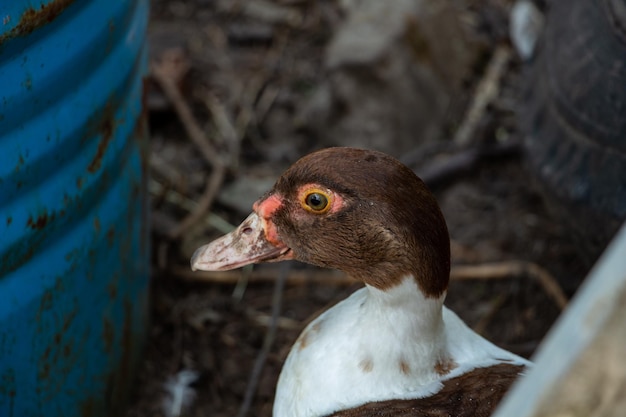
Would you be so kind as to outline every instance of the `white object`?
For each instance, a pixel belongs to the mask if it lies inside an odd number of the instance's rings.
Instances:
[[[536,7],[532,1],[526,0],[517,0],[510,13],[510,39],[520,57],[524,60],[530,59],[533,55],[537,41],[544,27],[544,17],[541,11]]]
[[[167,393],[162,402],[162,409],[166,417],[180,417],[192,404],[196,396],[195,389],[191,386],[199,377],[198,372],[189,369],[185,369],[168,378],[164,385],[164,389]]]

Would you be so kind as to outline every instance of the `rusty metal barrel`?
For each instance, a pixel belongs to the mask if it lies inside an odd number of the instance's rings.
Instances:
[[[145,40],[148,11],[148,0],[111,1],[107,0],[13,0],[0,2],[0,417],[58,417],[119,415],[129,393],[147,329],[149,276],[149,239],[146,185],[147,144],[145,116],[142,101],[147,63]]]

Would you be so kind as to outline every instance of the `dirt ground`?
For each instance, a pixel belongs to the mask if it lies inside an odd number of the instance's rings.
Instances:
[[[186,123],[155,82],[149,98],[152,151],[153,263],[152,300],[152,324],[135,396],[126,417],[153,416],[235,416],[240,410],[257,359],[266,341],[271,320],[275,283],[266,277],[283,273],[287,275],[275,337],[270,345],[247,416],[270,416],[275,385],[283,362],[293,342],[311,317],[359,288],[359,283],[316,279],[322,272],[294,263],[286,269],[271,265],[225,275],[202,275],[202,280],[189,273],[189,260],[194,249],[216,237],[244,219],[252,201],[262,194],[289,164],[301,156],[322,146],[315,135],[294,121],[325,75],[323,64],[324,48],[343,16],[339,1],[286,0],[242,2],[153,0],[150,31],[152,59],[175,56],[174,83],[208,140],[224,155],[230,155],[222,179],[216,180],[217,170],[189,137]],[[530,358],[561,310],[528,265],[538,265],[547,272],[570,298],[588,271],[564,228],[549,215],[524,165],[523,154],[518,148],[476,159],[467,166],[456,168],[454,155],[466,155],[468,149],[450,145],[449,130],[432,143],[416,143],[410,167],[428,176],[433,162],[447,173],[427,181],[437,196],[449,225],[454,266],[500,264],[505,272],[492,273],[496,278],[453,279],[445,303],[481,334],[498,345]],[[490,144],[504,132],[510,142],[520,141],[515,122],[515,104],[520,91],[520,61],[513,58],[507,65],[497,100],[482,113],[472,143]],[[509,2],[494,0],[460,1],[479,23],[476,27],[488,47],[465,84],[464,91],[469,103],[493,50],[506,39]],[[178,414],[166,387],[182,370],[194,371],[188,406]],[[220,192],[201,220],[183,231],[174,232],[207,192],[207,183],[215,180]],[[261,9],[251,12],[242,5],[255,3]],[[295,16],[302,18],[297,25],[291,23]]]

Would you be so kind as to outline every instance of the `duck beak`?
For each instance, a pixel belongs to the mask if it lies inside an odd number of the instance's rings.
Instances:
[[[228,270],[251,264],[263,262],[275,262],[294,258],[290,248],[277,238],[273,224],[268,220],[261,217],[254,211],[233,231],[210,243],[201,247],[195,251],[191,259],[191,270],[213,271]]]

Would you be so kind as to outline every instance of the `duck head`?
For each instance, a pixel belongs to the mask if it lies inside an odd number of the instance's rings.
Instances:
[[[292,165],[278,180],[272,189],[253,205],[253,212],[232,232],[196,250],[190,263],[193,270],[227,270],[254,263],[279,261],[292,259],[319,266],[339,269],[356,279],[382,290],[395,286],[408,274],[414,277],[426,297],[439,297],[446,291],[449,277],[450,263],[449,237],[445,221],[435,198],[422,181],[408,168],[392,157],[381,152],[350,148],[328,148],[305,156]]]

